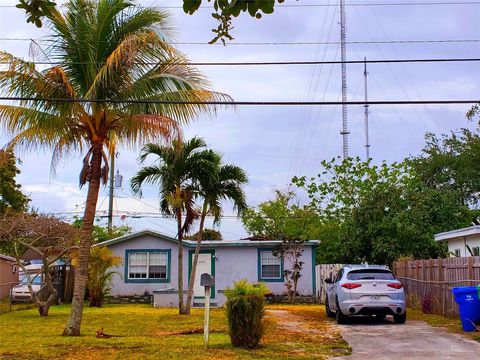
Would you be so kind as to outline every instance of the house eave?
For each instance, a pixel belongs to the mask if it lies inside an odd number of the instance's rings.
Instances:
[[[469,227],[446,232],[439,233],[434,235],[435,242],[436,241],[444,241],[452,239],[465,237],[475,235],[480,235],[480,225],[475,225],[470,227]]]
[[[206,240],[201,243],[202,248],[232,247],[249,247],[276,246],[282,243],[282,241],[258,241],[236,240]],[[177,239],[168,236],[154,230],[146,229],[135,232],[116,238],[104,241],[93,245],[94,246],[109,246],[126,241],[134,239],[138,237],[148,235],[172,242],[177,244]],[[183,242],[185,247],[194,248],[196,245],[196,241],[192,240],[184,240]],[[317,240],[304,241],[306,246],[317,246],[320,242]]]

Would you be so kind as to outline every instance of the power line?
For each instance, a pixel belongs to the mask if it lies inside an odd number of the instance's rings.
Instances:
[[[141,100],[103,99],[67,98],[53,98],[31,97],[0,97],[0,101],[41,101],[56,102],[79,103],[110,103],[121,104],[125,103],[134,104],[154,104],[177,105],[221,105],[230,106],[234,105],[239,106],[301,106],[305,105],[316,106],[321,106],[326,105],[330,106],[337,105],[383,105],[437,105],[460,104],[478,104],[480,100],[415,100],[391,100],[369,101],[366,103],[362,101],[273,101],[184,101]]]
[[[258,66],[309,65],[351,64],[365,64],[365,60],[347,60],[343,61],[339,60],[324,60],[320,61],[312,60],[308,60],[304,61],[274,61],[252,62],[187,62],[171,64],[171,65],[180,66]],[[476,62],[480,61],[480,58],[433,58],[429,59],[381,59],[367,60],[366,64],[399,63],[420,63],[443,62]],[[25,60],[26,63],[37,65],[63,65],[67,63],[63,62],[32,61]],[[105,65],[105,62],[69,62],[68,65],[88,65],[92,64],[99,65]],[[159,65],[159,62],[139,62],[143,65]],[[12,62],[0,61],[0,64],[9,64]],[[168,67],[170,64],[164,64]]]
[[[447,1],[430,1],[414,2],[408,1],[410,2],[395,2],[373,3],[348,3],[344,5],[349,6],[381,6],[432,6],[455,5],[479,5],[480,3],[479,1],[461,1],[457,2]],[[336,5],[330,4],[279,4],[277,9],[286,8],[299,8],[322,7],[333,7]],[[164,6],[151,6],[148,8],[167,9],[183,9],[183,6],[166,5]],[[214,10],[213,6],[200,6],[199,9],[206,10]],[[0,8],[16,8],[16,5],[0,5]]]
[[[367,44],[365,45],[374,44],[424,44],[428,43],[431,44],[438,43],[436,44],[447,43],[479,43],[480,39],[429,39],[425,40],[400,40],[378,41],[347,41],[346,44]],[[341,43],[339,41],[327,42],[318,42],[312,41],[310,42],[231,42],[225,47],[232,46],[261,46],[265,45],[272,46],[295,45],[337,45]],[[219,46],[225,46],[221,43],[215,43],[211,44],[208,42],[165,42],[166,44],[175,45],[196,45]],[[0,41],[27,41],[46,42],[50,42],[50,39],[32,38],[0,38]]]

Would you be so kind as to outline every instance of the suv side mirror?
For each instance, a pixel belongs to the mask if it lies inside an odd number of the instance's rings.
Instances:
[[[327,278],[323,281],[327,284],[332,284],[333,282],[331,278],[332,277],[329,277]]]

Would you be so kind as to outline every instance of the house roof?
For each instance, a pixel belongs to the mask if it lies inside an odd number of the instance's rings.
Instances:
[[[261,240],[263,241],[240,240],[204,240],[201,244],[202,248],[231,247],[243,247],[274,246],[283,242],[279,240],[275,241],[269,241]],[[163,239],[163,240],[170,241],[177,244],[177,239],[166,235],[151,229],[145,229],[116,238],[93,245],[96,246],[108,246],[143,236],[147,235]],[[184,240],[184,246],[194,248],[196,245],[196,241],[192,240]],[[315,246],[320,242],[316,240],[311,240],[304,243],[308,246]]]
[[[480,235],[480,225],[475,225],[473,226],[446,232],[439,233],[434,235],[435,240],[438,241],[443,241],[456,238],[469,236],[476,235]]]
[[[2,254],[0,254],[0,259],[6,260],[9,261],[16,262],[16,259],[13,257]]]

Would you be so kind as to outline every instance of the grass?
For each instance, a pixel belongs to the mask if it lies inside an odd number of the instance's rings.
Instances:
[[[462,328],[461,323],[459,318],[449,318],[438,315],[425,314],[418,310],[408,309],[408,320],[421,320],[426,322],[431,326],[444,328],[446,330],[453,333],[457,333],[463,335],[479,342],[480,342],[480,334],[478,331],[472,332],[464,332]]]
[[[32,303],[21,303],[11,304],[8,297],[6,298],[0,299],[0,314],[2,314],[7,312],[21,310],[34,308],[36,306]]]
[[[108,305],[102,308],[85,308],[82,325],[82,337],[64,337],[60,335],[66,323],[70,309],[68,305],[53,306],[47,319],[39,317],[36,309],[9,312],[0,316],[0,359],[124,359],[136,358],[149,359],[210,359],[214,358],[229,359],[321,359],[337,354],[341,351],[341,355],[349,353],[350,349],[339,333],[325,318],[323,306],[317,305],[293,306],[268,306],[273,310],[283,310],[286,318],[279,318],[267,312],[266,333],[260,349],[251,350],[237,349],[232,347],[228,336],[224,309],[212,309],[210,327],[214,332],[210,334],[210,349],[203,351],[203,334],[176,335],[171,333],[201,328],[203,324],[203,309],[193,309],[190,316],[178,315],[176,309],[157,309],[147,305]],[[95,336],[97,330],[103,327],[105,333],[119,336],[101,340]],[[284,322],[292,316],[303,325],[295,328],[289,328]]]

